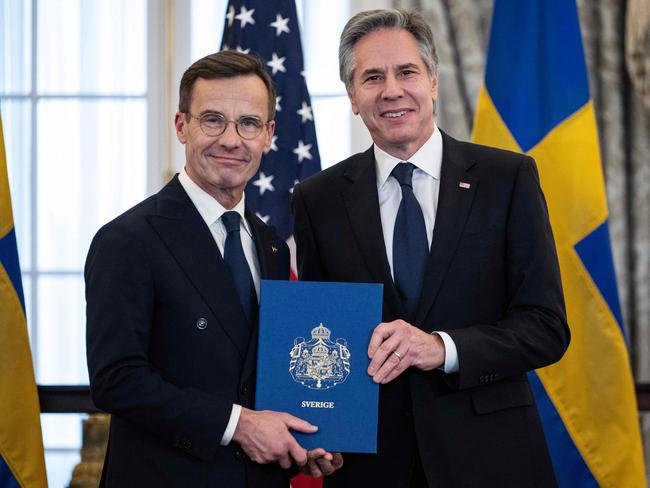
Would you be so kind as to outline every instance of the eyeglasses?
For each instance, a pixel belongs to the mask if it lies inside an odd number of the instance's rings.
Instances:
[[[249,140],[253,139],[259,136],[268,122],[262,122],[262,120],[253,116],[246,116],[242,117],[237,120],[228,120],[224,115],[217,112],[206,113],[197,117],[188,112],[186,114],[195,119],[199,122],[201,130],[209,137],[216,137],[222,135],[225,131],[229,123],[234,123],[238,135],[244,139]]]

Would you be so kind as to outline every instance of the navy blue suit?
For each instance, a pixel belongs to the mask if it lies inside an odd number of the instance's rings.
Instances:
[[[288,473],[274,463],[262,466],[249,461],[235,443],[223,448],[220,444],[234,402],[252,409],[255,389],[256,328],[248,325],[223,259],[211,233],[176,177],[162,190],[101,228],[92,242],[85,267],[87,310],[87,353],[92,396],[96,406],[112,414],[109,442],[102,483],[110,487],[181,486],[203,487],[288,486]],[[287,246],[269,227],[247,210],[246,215],[252,231],[263,279],[289,279],[289,255]]]
[[[546,487],[555,485],[550,458],[525,372],[556,362],[568,347],[569,337],[557,259],[546,207],[534,162],[530,157],[455,140],[443,133],[443,155],[439,198],[431,248],[414,325],[426,331],[447,331],[457,346],[460,369],[455,374],[411,368],[389,384],[380,386],[378,442],[378,456],[346,455],[344,467],[326,480],[326,486],[408,487],[418,455],[430,487]],[[384,283],[383,321],[391,321],[405,316],[392,279],[384,245],[379,208],[373,148],[346,160],[298,184],[293,197],[299,276],[301,280],[360,282]]]

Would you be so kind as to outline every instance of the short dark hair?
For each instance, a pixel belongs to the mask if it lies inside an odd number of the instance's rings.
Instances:
[[[207,80],[229,78],[248,75],[256,75],[262,80],[266,88],[268,97],[268,120],[273,120],[275,115],[276,99],[276,92],[270,75],[264,68],[260,60],[256,57],[233,50],[224,50],[204,57],[193,63],[184,73],[180,82],[179,95],[179,112],[189,114],[192,94],[195,82],[199,78]]]
[[[420,54],[430,76],[435,77],[437,73],[438,61],[432,30],[419,12],[396,9],[380,9],[361,12],[351,18],[344,28],[340,38],[339,55],[339,61],[340,77],[348,91],[351,90],[355,68],[354,47],[359,40],[366,35],[379,29],[402,29],[412,34],[416,40]]]

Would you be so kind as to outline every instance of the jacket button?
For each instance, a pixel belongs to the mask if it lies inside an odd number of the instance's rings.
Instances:
[[[243,454],[240,450],[236,450],[235,453],[235,457],[238,459],[243,459],[244,455]]]
[[[241,394],[246,395],[247,393],[248,395],[249,389],[247,385],[242,385],[240,388],[240,390]]]
[[[196,326],[199,330],[203,330],[206,329],[208,323],[207,319],[203,318],[198,318],[200,319],[197,319],[195,324]]]

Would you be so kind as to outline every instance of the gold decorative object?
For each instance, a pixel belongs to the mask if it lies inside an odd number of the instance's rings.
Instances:
[[[74,468],[69,488],[97,488],[99,485],[107,444],[110,421],[110,415],[106,414],[93,414],[83,421],[83,433],[81,453],[81,462]]]

